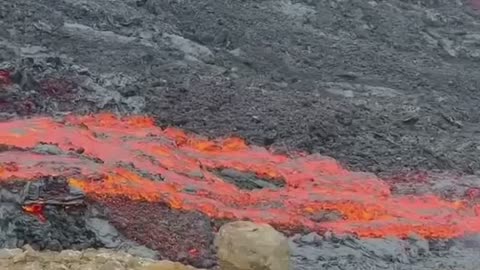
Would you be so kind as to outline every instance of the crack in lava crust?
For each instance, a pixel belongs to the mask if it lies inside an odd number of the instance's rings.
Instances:
[[[352,172],[343,168],[334,160],[318,155],[299,154],[294,157],[276,155],[263,148],[246,145],[243,140],[236,138],[209,140],[171,128],[163,130],[155,126],[152,119],[144,117],[117,118],[109,113],[92,116],[70,116],[58,122],[50,118],[37,118],[0,123],[0,143],[8,146],[0,154],[0,179],[34,179],[42,175],[61,175],[69,177],[70,184],[85,191],[88,196],[106,198],[127,197],[133,200],[147,202],[164,202],[172,208],[188,211],[200,211],[215,219],[247,219],[259,222],[265,222],[284,229],[306,229],[323,232],[328,229],[340,233],[352,232],[364,237],[405,236],[414,233],[431,238],[449,238],[472,232],[480,232],[480,219],[477,213],[478,205],[463,201],[448,201],[432,195],[418,196],[403,196],[392,194],[387,184],[371,174]],[[243,190],[223,180],[210,171],[223,168],[228,168],[251,173],[275,181],[284,180],[285,186],[279,189]],[[313,217],[326,212],[338,213],[341,218],[321,222]],[[33,151],[40,143],[54,145],[58,151],[40,153]],[[164,180],[153,179],[150,175],[161,175]],[[131,164],[128,169],[120,164]]]

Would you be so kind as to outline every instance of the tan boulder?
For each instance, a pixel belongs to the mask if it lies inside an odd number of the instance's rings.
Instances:
[[[223,225],[220,229],[215,240],[220,267],[223,270],[286,270],[290,269],[289,258],[289,250],[287,238],[268,224],[257,224],[252,222],[242,221],[238,221]]]

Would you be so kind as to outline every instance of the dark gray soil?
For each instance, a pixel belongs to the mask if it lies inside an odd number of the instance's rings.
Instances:
[[[154,116],[161,125],[172,125],[210,136],[240,135],[255,144],[264,145],[286,152],[300,150],[332,156],[351,168],[387,175],[403,170],[446,170],[469,174],[480,172],[480,115],[478,111],[480,82],[480,16],[463,0],[232,0],[167,0],[59,0],[0,0],[0,69],[11,72],[11,85],[0,79],[0,118],[4,119],[18,115],[111,111],[122,114],[145,113]],[[375,266],[369,260],[378,260],[370,253],[345,253],[329,269],[474,269],[468,258],[458,259],[454,250],[446,254],[424,251],[421,265],[404,259],[401,263],[407,268],[399,268],[397,259],[382,259],[383,264]],[[320,269],[306,257],[298,261],[297,269]],[[357,260],[367,266],[351,264],[341,264],[341,260]],[[457,250],[464,246],[454,245]]]

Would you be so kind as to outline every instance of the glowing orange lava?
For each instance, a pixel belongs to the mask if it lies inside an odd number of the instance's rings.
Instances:
[[[161,201],[176,209],[200,211],[214,218],[247,219],[288,228],[306,228],[319,231],[329,229],[338,232],[353,232],[365,237],[404,236],[414,233],[427,237],[448,238],[472,232],[480,232],[480,218],[477,214],[479,207],[464,201],[447,201],[435,196],[403,196],[391,194],[389,186],[374,175],[348,171],[333,160],[319,155],[300,155],[293,157],[274,154],[264,148],[246,145],[243,140],[236,138],[211,140],[187,134],[180,130],[171,128],[163,130],[155,126],[152,119],[141,117],[117,118],[108,113],[94,116],[71,116],[59,121],[48,118],[37,118],[0,123],[0,143],[11,147],[0,153],[0,179],[35,179],[43,175],[66,175],[71,185],[82,189],[91,197],[106,197],[123,196],[131,199],[155,202]],[[277,189],[241,190],[232,184],[226,182],[210,171],[220,168],[229,168],[245,172],[251,172],[274,181],[285,180],[285,187]],[[344,218],[322,222],[311,217],[329,211],[339,214]],[[63,151],[43,154],[32,150],[40,144],[54,145]],[[153,175],[161,175],[165,181],[154,179]]]
[[[45,216],[44,215],[44,205],[38,204],[33,204],[29,205],[23,206],[23,210],[28,213],[32,215],[37,217],[41,222],[45,222],[46,220]]]

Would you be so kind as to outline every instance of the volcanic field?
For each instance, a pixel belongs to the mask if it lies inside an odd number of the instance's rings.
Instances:
[[[216,269],[217,259],[213,242],[216,230],[227,221],[246,220],[269,224],[289,237],[293,270],[338,269],[476,269],[480,261],[480,115],[478,111],[480,84],[480,3],[475,0],[362,1],[358,0],[192,1],[114,0],[30,0],[0,1],[0,248],[22,247],[27,244],[38,250],[104,248],[123,251],[143,257],[173,260],[201,268]]]

